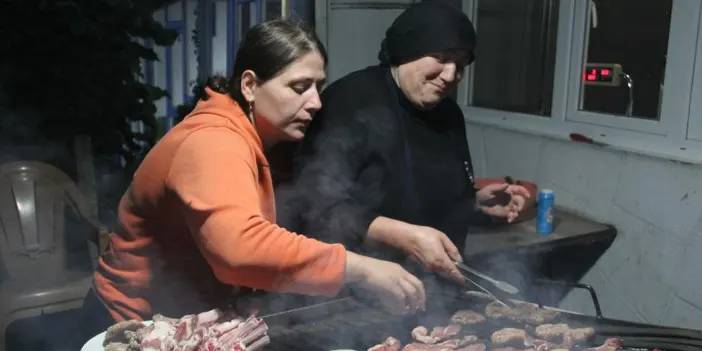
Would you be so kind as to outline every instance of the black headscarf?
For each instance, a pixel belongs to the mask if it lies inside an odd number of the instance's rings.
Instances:
[[[441,1],[426,1],[413,5],[400,14],[387,31],[378,57],[383,65],[398,65],[420,57],[429,53],[450,50],[465,50],[469,52],[469,63],[474,60],[474,49],[476,41],[476,35],[472,23],[465,14],[458,9]]]

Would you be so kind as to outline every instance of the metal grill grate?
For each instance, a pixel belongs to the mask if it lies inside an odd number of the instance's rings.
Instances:
[[[346,300],[334,307],[326,306],[323,311],[311,310],[279,315],[267,321],[271,328],[269,332],[272,342],[265,350],[305,350],[310,351],[338,349],[342,348],[364,350],[390,336],[398,337],[405,344],[412,328],[420,324],[428,326],[445,324],[448,319],[448,311],[404,318],[389,315],[378,309],[359,303],[354,300]],[[594,344],[601,344],[606,337],[616,336],[622,338],[624,346],[623,351],[697,351],[702,350],[702,332],[698,331],[674,328],[669,328],[573,314],[564,313],[563,318],[566,323],[581,326],[594,326],[597,332]],[[445,300],[438,303],[452,307],[452,311],[464,308],[476,307],[464,300]]]

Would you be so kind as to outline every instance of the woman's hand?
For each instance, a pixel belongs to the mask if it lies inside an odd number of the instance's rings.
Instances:
[[[425,310],[426,296],[423,284],[420,280],[405,270],[399,264],[363,256],[347,251],[346,274],[346,282],[358,282],[362,288],[376,296],[383,307],[389,312],[395,314],[402,314],[413,313],[419,310]]]
[[[460,284],[464,284],[465,280],[463,276],[458,270],[454,262],[463,260],[462,259],[458,249],[448,237],[447,235],[440,231],[430,227],[412,225],[413,228],[407,232],[407,239],[403,248],[410,258],[420,263],[425,270],[437,273]]]
[[[528,190],[522,186],[504,183],[502,184],[489,184],[479,190],[476,194],[476,199],[477,205],[482,212],[495,218],[506,219],[509,224],[517,217],[524,206],[526,199],[530,197]]]
[[[368,238],[399,249],[411,258],[421,264],[425,270],[437,273],[463,285],[464,279],[454,264],[455,261],[462,261],[458,248],[452,242],[443,232],[427,226],[421,226],[385,217],[379,216],[371,223],[368,233]]]

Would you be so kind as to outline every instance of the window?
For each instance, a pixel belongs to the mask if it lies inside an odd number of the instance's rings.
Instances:
[[[690,111],[690,116],[689,120],[687,138],[695,141],[702,142],[702,34],[697,39],[696,49],[697,55],[693,79],[694,84],[692,91],[692,103]]]
[[[275,19],[283,17],[283,10],[287,11],[287,15],[314,25],[314,1],[310,0],[285,1],[281,0],[229,0],[236,9],[236,20],[238,23],[237,40],[235,47],[250,28],[261,22]]]
[[[238,23],[238,34],[237,36],[239,40],[243,39],[244,34],[253,26],[258,23],[262,21],[263,15],[261,8],[261,1],[251,0],[253,1],[238,1],[238,11],[237,17]],[[238,48],[238,42],[237,45]]]
[[[702,2],[681,0],[640,1],[632,0],[607,1],[603,0],[557,1],[463,0],[464,10],[476,23],[478,38],[477,58],[459,92],[459,101],[467,102],[466,115],[471,121],[567,139],[572,132],[583,134],[616,148],[689,162],[702,163]],[[537,70],[536,78],[526,79],[527,68]],[[546,33],[541,41],[535,32]]]
[[[672,6],[672,0],[643,1],[637,0],[623,0],[613,1],[595,0],[590,2],[586,27],[586,46],[584,51],[585,63],[583,70],[580,91],[579,109],[616,115],[654,120],[659,120],[665,72]]]
[[[555,54],[555,39],[557,19],[557,0],[492,0],[478,2],[476,18],[478,42],[473,72],[474,93],[471,102],[475,106],[548,116],[551,112],[551,108]]]
[[[684,140],[690,106],[690,97],[700,10],[700,1],[677,1],[633,2],[621,0],[613,7],[611,2],[601,2],[607,6],[597,8],[598,2],[590,1],[575,2],[572,24],[572,50],[570,65],[568,120],[617,128],[664,136],[670,141],[677,138],[680,143]],[[590,86],[582,82],[588,78],[588,64],[619,64],[621,68],[621,85],[617,87]],[[630,20],[619,19],[624,24],[610,25],[612,29],[602,28],[608,20],[601,21],[606,10],[613,13],[607,16],[630,18]],[[595,31],[601,30],[596,36],[619,36],[612,34],[619,30],[629,34],[616,39],[589,39]],[[628,74],[633,82],[633,91],[630,99],[625,74]],[[656,25],[641,24],[642,21],[653,21],[657,19]],[[596,16],[598,29],[593,30],[592,25]],[[623,15],[632,9],[630,16]],[[633,43],[638,45],[622,44],[622,42]],[[611,62],[588,62],[588,60]],[[617,44],[626,50],[616,48]],[[635,29],[624,29],[628,26]]]
[[[266,15],[266,21],[282,17],[282,5],[280,0],[266,0],[263,2],[264,6],[264,11],[263,11]]]
[[[289,1],[277,0],[238,0],[236,2],[240,8],[240,18],[241,22],[240,29],[240,34],[244,33],[251,27],[258,23],[283,17],[283,12],[284,3],[289,15],[292,11],[295,15],[299,9],[305,9],[310,8],[314,1],[308,0]]]

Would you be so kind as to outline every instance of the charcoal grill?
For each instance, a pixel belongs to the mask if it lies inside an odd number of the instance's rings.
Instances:
[[[476,309],[476,302],[468,298],[463,294],[449,293],[438,295],[434,294],[426,312],[417,315],[404,317],[389,315],[370,303],[351,297],[330,300],[320,304],[307,305],[273,314],[265,318],[270,328],[269,332],[272,342],[265,350],[304,350],[309,351],[343,349],[365,350],[371,346],[381,342],[388,336],[398,337],[403,343],[409,342],[410,330],[420,324],[427,326],[445,325],[453,312],[460,309],[469,308]],[[603,317],[594,289],[585,285],[575,287],[583,287],[591,291],[597,314],[592,316],[561,310],[562,315],[561,320],[572,326],[590,326],[595,328],[596,334],[593,345],[599,345],[608,337],[618,337],[622,339],[625,351],[702,351],[702,331],[668,327],[611,319]]]

